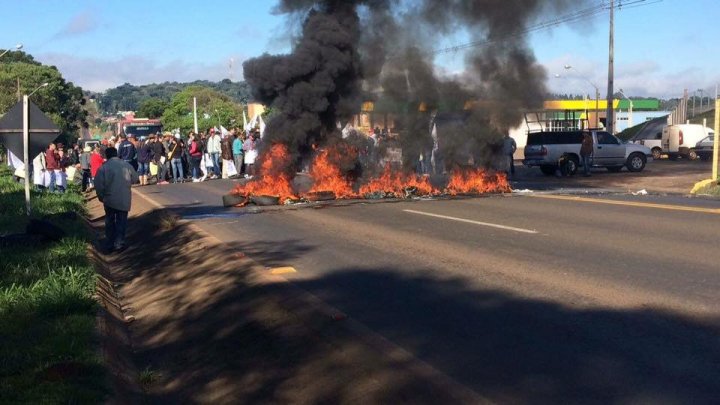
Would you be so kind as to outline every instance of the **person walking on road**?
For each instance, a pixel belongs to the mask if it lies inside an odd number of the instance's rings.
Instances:
[[[590,172],[591,158],[593,151],[593,142],[592,135],[588,132],[583,132],[583,139],[581,145],[580,153],[583,165],[584,174],[585,178],[591,176]]]
[[[106,249],[110,251],[114,250],[121,251],[126,247],[125,240],[128,213],[131,207],[131,186],[139,181],[138,174],[130,164],[118,158],[116,149],[111,147],[106,150],[107,160],[98,171],[95,177],[95,187],[98,200],[103,203],[105,214]]]
[[[508,161],[509,166],[509,170],[508,172],[511,176],[515,176],[514,158],[514,154],[517,148],[515,140],[507,132],[503,141],[503,153],[506,157]]]

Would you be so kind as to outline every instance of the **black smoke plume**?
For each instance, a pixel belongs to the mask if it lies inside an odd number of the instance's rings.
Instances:
[[[296,0],[280,0],[277,12],[303,17],[301,32],[289,55],[266,55],[244,62],[244,73],[256,100],[271,107],[273,111],[266,127],[265,144],[283,142],[296,154],[307,155],[314,145],[323,145],[339,134],[338,124],[344,125],[355,114],[359,113],[362,101],[381,98],[395,106],[396,123],[406,168],[413,169],[418,157],[439,146],[445,167],[469,164],[491,166],[503,136],[511,128],[522,123],[522,110],[540,108],[546,92],[546,72],[537,62],[522,33],[538,19],[582,7],[586,0]],[[460,32],[471,33],[472,40],[487,43],[466,53],[466,71],[457,77],[440,77],[433,65],[433,46],[440,38]],[[430,136],[433,127],[437,129],[437,140]]]

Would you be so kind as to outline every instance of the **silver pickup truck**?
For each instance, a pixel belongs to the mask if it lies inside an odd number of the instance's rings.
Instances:
[[[539,167],[544,174],[553,175],[562,163],[566,173],[571,175],[576,173],[581,164],[580,149],[584,131],[574,130],[572,131],[554,131],[532,132],[528,134],[527,144],[524,150],[525,158],[522,163],[529,167]],[[653,159],[651,149],[642,145],[624,143],[614,136],[607,132],[595,130],[587,130],[592,134],[594,146],[593,155],[591,161],[593,167],[603,167],[613,172],[619,172],[624,167],[633,172],[639,172],[643,170],[647,162]]]

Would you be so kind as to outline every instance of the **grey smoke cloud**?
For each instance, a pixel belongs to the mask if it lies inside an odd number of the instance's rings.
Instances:
[[[588,0],[421,0],[414,2],[393,0],[281,0],[276,9],[294,20],[300,16],[304,19],[302,30],[289,55],[262,55],[244,63],[245,77],[258,100],[275,108],[276,112],[269,121],[266,131],[269,141],[286,143],[295,152],[304,154],[312,144],[325,142],[337,134],[336,122],[343,122],[358,111],[361,99],[368,96],[360,90],[381,87],[386,91],[382,96],[406,107],[399,122],[404,126],[400,130],[401,141],[412,159],[431,143],[428,131],[436,110],[459,100],[478,101],[472,109],[455,108],[463,114],[443,129],[445,156],[452,157],[450,164],[467,160],[467,154],[455,153],[461,150],[473,155],[476,163],[484,163],[489,148],[498,143],[503,133],[521,122],[521,110],[540,107],[546,93],[547,72],[536,60],[524,37],[515,34],[545,15],[582,7]],[[451,35],[462,30],[469,32],[475,40],[493,40],[490,45],[470,50],[466,58],[466,71],[461,80],[437,77],[428,45],[437,35]]]
[[[99,27],[99,16],[94,12],[90,10],[86,10],[74,16],[55,36],[55,38],[60,38],[80,35],[94,31]]]

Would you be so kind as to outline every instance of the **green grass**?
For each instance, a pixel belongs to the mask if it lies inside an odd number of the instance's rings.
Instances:
[[[709,185],[699,190],[696,194],[699,195],[707,195],[716,196],[720,197],[720,181],[717,182]]]
[[[639,132],[639,130],[643,128],[645,124],[645,122],[644,122],[628,128],[617,134],[616,135],[618,138],[624,141],[628,141],[633,137]]]
[[[58,216],[51,220],[67,232],[67,236],[57,242],[38,246],[0,247],[0,368],[0,403],[101,403],[107,395],[105,373],[99,353],[95,326],[96,304],[92,297],[95,285],[95,273],[86,256],[87,235],[78,217]],[[1,169],[0,177],[0,235],[22,231],[26,223],[23,186],[13,182],[6,169]],[[83,197],[73,191],[64,194],[32,193],[33,216],[39,217],[70,212],[84,213]]]
[[[701,114],[699,114],[694,117],[689,118],[691,124],[703,124],[703,120],[706,119],[706,125],[711,128],[714,128],[714,124],[715,122],[714,117],[715,111],[714,109]],[[688,118],[692,114],[691,109],[688,109]]]

